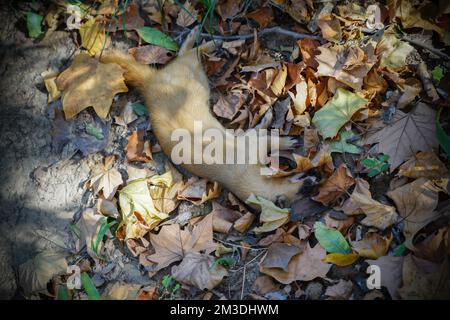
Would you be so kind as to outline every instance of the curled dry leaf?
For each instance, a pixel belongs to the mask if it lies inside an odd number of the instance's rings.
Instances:
[[[247,229],[248,230],[255,219],[256,218],[255,215],[249,212],[246,212],[242,217],[235,221],[235,222],[233,226],[238,232],[242,233],[246,233]]]
[[[349,199],[344,204],[341,209],[345,213],[348,215],[364,214],[367,216],[360,222],[367,226],[372,226],[383,230],[396,222],[398,217],[395,208],[381,203],[373,199],[369,190],[369,186],[368,182],[360,178],[356,178],[356,186]]]
[[[369,232],[364,235],[363,239],[359,241],[351,242],[352,249],[358,253],[361,257],[373,259],[377,259],[382,256],[385,256],[389,250],[390,244],[393,238],[392,233],[389,237],[385,236],[382,236],[377,233],[373,232]]]
[[[317,68],[319,64],[316,60],[315,55],[320,52],[316,49],[321,45],[318,41],[311,39],[302,39],[297,42],[298,45],[304,61],[306,65],[312,68],[317,69]]]
[[[215,201],[213,201],[211,214],[213,217],[213,231],[223,233],[228,233],[231,229],[235,221],[239,220],[242,216],[241,212],[230,209],[224,207]]]
[[[220,195],[221,189],[217,182],[210,182],[205,179],[201,179],[196,177],[191,177],[178,191],[178,200],[186,200],[196,205],[199,205],[211,199],[217,198]]]
[[[191,3],[190,1],[186,1],[179,12],[176,20],[176,24],[183,27],[187,27],[191,25],[195,22],[197,21],[198,12]]]
[[[103,196],[107,199],[112,199],[116,193],[117,189],[123,182],[122,176],[118,170],[112,167],[116,156],[110,156],[105,158],[103,167],[101,168],[100,172],[97,172],[90,180],[90,185],[96,195],[102,190]]]
[[[126,153],[128,161],[149,162],[152,160],[152,155],[150,141],[145,139],[146,133],[144,129],[139,128],[133,132],[131,136],[129,137],[126,149]]]
[[[431,234],[419,243],[415,244],[416,252],[415,250],[415,255],[426,260],[435,262],[439,262],[443,261],[444,257],[450,253],[450,227],[444,227]]]
[[[246,14],[245,16],[256,21],[262,29],[266,28],[273,20],[274,19],[274,15],[273,11],[271,7],[263,7],[261,8]]]
[[[100,63],[95,59],[83,53],[76,56],[73,61],[71,66],[59,75],[56,80],[57,87],[62,93],[62,103],[66,119],[72,118],[85,109],[92,106],[97,114],[103,119],[107,116],[114,97],[117,93],[129,91],[125,84],[123,75],[124,71],[119,65],[113,63],[107,64]]]
[[[283,225],[289,221],[289,209],[285,208],[283,209],[278,207],[272,202],[266,199],[251,194],[249,198],[246,201],[247,204],[255,205],[261,207],[260,222],[263,223],[261,227],[258,227],[253,230],[256,233],[260,233],[269,232],[275,230]]]
[[[308,243],[306,246],[305,250],[293,257],[288,264],[288,271],[285,271],[279,268],[268,268],[260,267],[260,271],[274,278],[278,281],[284,284],[288,284],[294,281],[310,281],[316,278],[324,278],[330,269],[332,264],[323,263],[323,259],[325,258],[326,254],[325,250],[318,244],[312,249]]]
[[[125,105],[120,112],[119,116],[115,116],[115,122],[120,125],[125,127],[129,124],[139,118],[133,110],[132,104],[129,102],[125,104]]]
[[[377,46],[376,51],[377,55],[381,56],[380,61],[380,68],[387,67],[393,69],[397,69],[405,66],[407,56],[415,49],[406,42],[399,40],[395,35],[391,34],[385,34],[383,38]]]
[[[436,135],[436,127],[435,123],[436,115],[435,111],[423,103],[418,103],[412,111],[406,114],[398,109],[394,115],[390,123],[380,130],[366,137],[365,144],[369,144],[378,143],[378,152],[390,155],[389,161],[391,165],[389,170],[392,172],[406,160],[414,156],[417,152],[422,151],[427,152],[431,151],[438,146],[438,141]]]
[[[207,255],[216,249],[216,245],[213,241],[212,220],[213,219],[212,215],[207,215],[190,232],[186,227],[183,231],[178,224],[174,224],[162,227],[159,233],[150,235],[150,240],[156,252],[146,258],[158,264],[152,268],[152,271],[157,271],[169,265],[174,262],[182,260],[188,253],[198,253],[203,250]]]
[[[184,257],[182,262],[177,266],[173,266],[171,272],[174,279],[180,282],[197,287],[198,289],[202,290],[206,289],[211,290],[217,286],[228,273],[226,269],[215,261],[214,257],[208,255],[195,252],[188,252]]]
[[[288,268],[289,261],[293,258],[292,257],[300,253],[300,248],[295,246],[284,243],[279,243],[277,242],[270,245],[268,249],[267,253],[263,259],[260,264],[261,268],[279,268],[287,272],[289,271]]]
[[[319,194],[312,198],[317,201],[327,206],[337,202],[341,196],[345,195],[350,187],[356,183],[352,176],[346,165],[342,164],[324,184],[320,186],[319,190]]]

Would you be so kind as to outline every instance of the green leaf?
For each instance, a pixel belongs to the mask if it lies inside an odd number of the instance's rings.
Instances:
[[[370,178],[374,177],[380,173],[381,172],[377,169],[371,169],[368,173],[368,177],[372,177]]]
[[[95,126],[90,123],[87,123],[85,127],[86,133],[90,135],[95,137],[95,138],[99,140],[103,140],[104,138],[104,136],[101,130],[102,129],[99,129]]]
[[[84,273],[81,273],[81,282],[85,290],[89,300],[100,300],[101,298],[99,293],[88,274],[86,272],[82,272]]]
[[[69,293],[67,286],[64,284],[58,288],[57,296],[57,300],[71,300],[71,295]]]
[[[178,44],[171,38],[159,30],[155,28],[149,27],[143,27],[137,30],[137,31],[140,37],[147,43],[162,47],[172,51],[177,51],[178,49]]]
[[[26,20],[28,32],[28,36],[31,38],[35,38],[39,37],[42,33],[41,25],[43,20],[43,16],[40,15],[32,12],[28,12],[26,16]]]
[[[227,268],[233,267],[236,263],[236,260],[230,257],[221,257],[215,261],[216,264],[221,265]]]
[[[167,290],[171,283],[173,278],[171,274],[166,274],[168,275],[164,276],[161,283],[162,283],[162,286],[164,290]]]
[[[389,160],[390,156],[386,154],[382,154],[384,155],[380,155],[377,157],[380,162],[387,162]]]
[[[357,136],[351,131],[345,131],[340,134],[340,140],[338,141],[332,141],[329,143],[331,151],[332,152],[343,153],[347,153],[358,154],[361,152],[357,145],[346,142],[348,140],[353,138]]]
[[[334,97],[323,106],[320,110],[316,112],[312,120],[313,123],[323,138],[331,138],[336,136],[342,126],[346,124],[351,118],[353,114],[365,106],[368,102],[367,100],[351,92],[341,88],[338,88]]]
[[[177,283],[172,290],[172,294],[175,294],[181,287],[182,286],[178,283]]]
[[[381,172],[387,171],[389,169],[390,165],[387,163],[385,164],[383,164],[380,169]]]
[[[393,256],[398,257],[405,256],[408,250],[404,243],[401,244],[395,248],[393,252]]]
[[[134,103],[133,105],[132,103],[132,108],[135,114],[139,116],[147,116],[148,114],[148,110],[146,106],[142,104],[138,103]]]
[[[450,156],[450,140],[447,134],[442,127],[440,123],[440,117],[442,110],[442,108],[440,108],[437,114],[436,121],[436,133],[439,143],[448,156]]]
[[[116,224],[117,224],[117,221],[112,221],[109,223],[107,223],[107,219],[105,218],[101,225],[100,231],[99,232],[96,238],[96,242],[94,243],[92,247],[93,251],[97,254],[99,254],[98,249],[100,243],[107,232],[110,228]]]
[[[327,227],[324,223],[320,222],[316,222],[314,225],[315,235],[320,244],[327,252],[332,253],[336,253],[347,254],[352,253],[352,249],[341,233],[337,229]]]
[[[372,168],[377,167],[378,164],[376,160],[375,159],[371,159],[365,158],[367,159],[363,159],[362,162],[363,165],[368,168]]]
[[[444,76],[443,71],[443,70],[440,66],[436,66],[431,72],[432,75],[435,80],[439,83]]]

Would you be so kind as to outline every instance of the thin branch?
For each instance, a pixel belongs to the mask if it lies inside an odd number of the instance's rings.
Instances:
[[[402,39],[412,44],[420,47],[427,50],[440,57],[450,61],[450,56],[435,48],[422,42],[416,40],[410,39],[407,37],[403,37]]]
[[[323,40],[323,38],[319,36],[310,34],[300,33],[284,29],[280,27],[274,27],[270,28],[266,28],[256,34],[259,37],[268,34],[274,33],[289,36],[295,39],[304,39],[306,38],[318,40]],[[207,33],[201,33],[202,38],[210,38],[218,40],[243,40],[250,39],[254,38],[255,34],[237,35],[227,36],[215,35],[211,35]]]

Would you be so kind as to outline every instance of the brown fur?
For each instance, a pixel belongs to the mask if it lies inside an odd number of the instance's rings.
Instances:
[[[139,63],[130,56],[119,52],[103,53],[102,62],[107,63],[117,63],[126,70],[125,77],[127,83],[138,88],[143,95],[149,109],[152,129],[166,155],[170,155],[174,146],[179,142],[171,142],[171,134],[173,130],[180,128],[188,129],[192,134],[194,121],[202,121],[203,129],[215,128],[221,130],[225,135],[225,130],[219,121],[211,114],[209,104],[210,92],[208,80],[197,55],[196,49],[190,49],[188,44],[184,44],[180,51],[181,55],[163,69],[154,69]],[[243,201],[247,199],[251,193],[273,201],[280,195],[284,195],[289,200],[293,200],[300,186],[282,178],[270,178],[260,175],[260,165],[232,165],[206,164],[190,165],[186,164],[182,166],[194,174],[212,181],[217,181]],[[291,140],[285,140],[281,143],[291,144]]]

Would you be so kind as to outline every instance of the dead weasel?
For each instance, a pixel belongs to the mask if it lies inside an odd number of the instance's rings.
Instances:
[[[193,47],[196,33],[194,29],[183,44],[177,58],[162,69],[155,69],[137,62],[131,56],[118,52],[105,52],[101,58],[103,63],[116,63],[126,70],[124,75],[127,83],[138,88],[144,97],[149,110],[152,129],[166,155],[171,155],[173,149],[178,142],[170,140],[173,130],[182,128],[194,133],[194,121],[201,121],[204,131],[213,128],[219,130],[226,136],[225,129],[219,121],[211,114],[209,105],[210,93],[209,83],[198,56],[198,50]],[[284,195],[289,202],[294,199],[299,189],[299,185],[291,182],[284,178],[269,178],[260,174],[260,164],[182,164],[182,166],[195,175],[218,182],[244,202],[252,193],[272,201],[276,200],[277,196]],[[292,138],[280,137],[280,149],[289,147],[293,142]],[[214,49],[214,43],[209,43],[200,47],[200,51]]]

